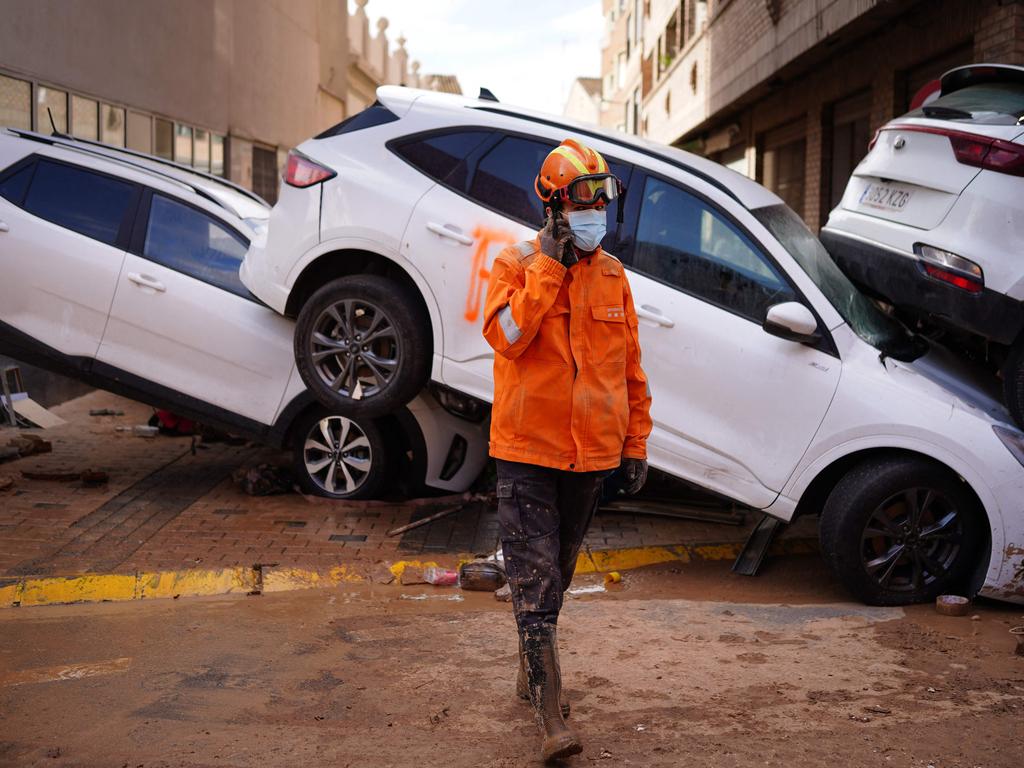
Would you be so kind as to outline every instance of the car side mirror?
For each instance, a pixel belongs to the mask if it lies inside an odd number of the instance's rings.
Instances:
[[[791,341],[803,343],[814,343],[820,338],[817,319],[805,305],[799,302],[786,302],[771,306],[768,310],[762,328],[769,334]]]

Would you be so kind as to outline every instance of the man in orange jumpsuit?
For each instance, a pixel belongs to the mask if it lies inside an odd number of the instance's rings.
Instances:
[[[649,388],[641,364],[637,316],[623,265],[599,247],[606,228],[606,205],[622,193],[621,185],[599,153],[569,138],[547,156],[536,179],[536,192],[546,205],[547,222],[536,238],[504,249],[493,264],[486,301],[483,334],[495,351],[495,393],[492,414],[490,452],[497,462],[497,494],[502,546],[520,640],[520,673],[517,686],[520,696],[531,699],[541,733],[544,760],[580,753],[582,745],[563,720],[569,708],[562,696],[555,627],[565,591],[569,586],[584,536],[600,500],[602,481],[621,464],[628,494],[638,492],[647,477],[646,441],[651,429]]]

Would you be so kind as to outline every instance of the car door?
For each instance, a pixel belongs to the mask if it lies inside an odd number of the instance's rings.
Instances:
[[[39,343],[66,355],[90,360],[96,355],[101,340],[125,254],[128,237],[141,189],[131,182],[51,158],[33,157],[9,169],[0,180],[0,320]]]
[[[648,445],[654,465],[760,509],[772,503],[812,439],[839,383],[840,362],[824,343],[817,348],[771,336],[761,328],[769,306],[802,299],[783,272],[721,206],[671,181],[648,174],[633,183],[630,219],[635,220],[628,275],[639,320],[643,366],[652,386],[654,431]]]
[[[236,276],[248,241],[227,223],[203,209],[167,194],[147,191],[120,279],[98,356],[99,363],[140,378],[152,386],[165,388],[264,425],[272,423],[293,366],[292,323],[253,299]]]
[[[493,397],[493,351],[482,337],[482,313],[492,261],[505,246],[533,237],[543,224],[544,207],[534,190],[535,176],[545,157],[558,143],[553,140],[503,132],[474,133],[472,128],[426,135],[398,150],[419,167],[428,169],[439,182],[417,204],[406,231],[402,246],[410,249],[434,292],[441,311],[444,342],[442,375],[445,384],[488,401]],[[609,160],[613,172],[622,173],[623,166]],[[437,162],[440,150],[449,152],[446,162]],[[463,148],[472,143],[456,160],[455,147]],[[609,220],[614,222],[615,206],[609,210]]]

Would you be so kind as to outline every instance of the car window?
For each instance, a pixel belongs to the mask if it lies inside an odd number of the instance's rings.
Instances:
[[[963,120],[971,119],[977,122],[989,122],[1013,125],[1024,113],[1024,83],[1016,82],[996,82],[971,85],[941,96],[930,103],[908,113],[908,117],[927,117]]]
[[[759,323],[763,322],[768,308],[774,304],[795,300],[796,294],[775,268],[753,245],[746,235],[708,204],[680,188],[653,177],[648,177],[644,184],[632,265],[636,270]]]
[[[158,194],[153,194],[143,253],[144,257],[169,268],[249,299],[250,295],[239,280],[238,271],[248,246],[243,238],[201,211]]]
[[[0,196],[6,199],[10,202],[16,205],[21,206],[31,178],[34,165],[30,164],[23,167],[0,182]]]
[[[53,223],[109,245],[115,244],[122,226],[132,207],[137,191],[133,184],[67,165],[39,160],[24,202],[24,208],[33,214]]]
[[[466,173],[466,165],[465,160],[469,154],[491,136],[491,131],[474,130],[437,134],[403,143],[395,149],[398,154],[430,177],[461,190],[465,189]]]
[[[555,143],[530,140],[516,137],[506,137],[486,154],[479,163],[472,179],[469,191],[470,196],[485,206],[495,209],[509,216],[539,228],[543,222],[543,204],[535,192],[534,183],[538,170]]]

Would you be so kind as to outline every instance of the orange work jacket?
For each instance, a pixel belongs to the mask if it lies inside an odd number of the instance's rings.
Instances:
[[[646,440],[651,430],[650,391],[641,363],[637,318],[623,264],[599,248],[569,268],[541,253],[537,238],[505,248],[493,263],[485,305],[483,335],[495,351],[493,404],[489,453],[496,458],[579,472],[614,469],[624,457],[646,459]]]

